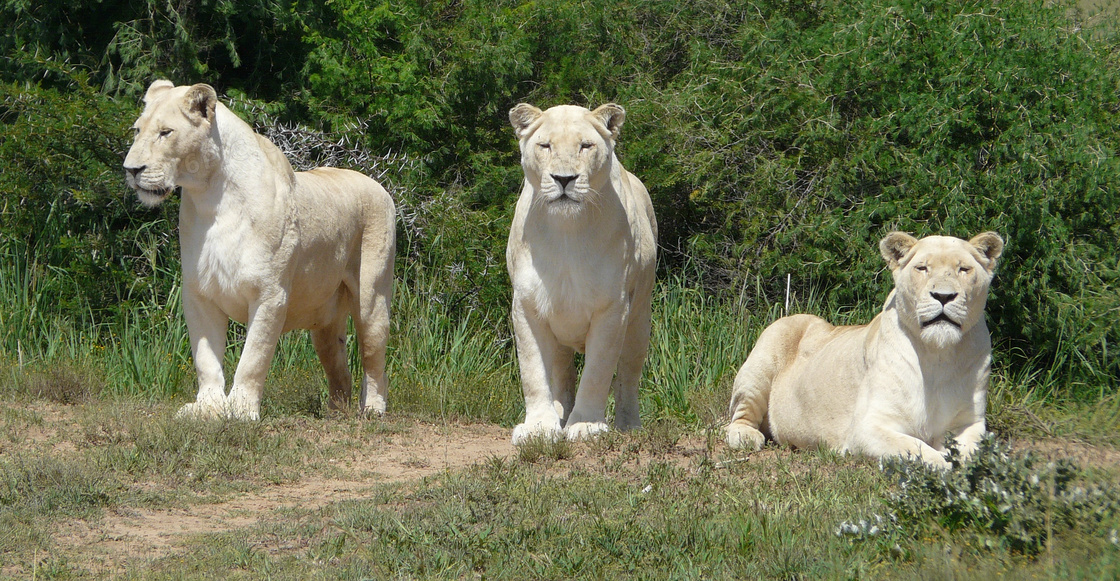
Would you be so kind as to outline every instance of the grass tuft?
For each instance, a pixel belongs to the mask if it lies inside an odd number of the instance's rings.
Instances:
[[[543,461],[548,462],[569,459],[574,455],[573,444],[562,436],[555,439],[544,436],[535,436],[517,446],[518,460],[531,464]]]

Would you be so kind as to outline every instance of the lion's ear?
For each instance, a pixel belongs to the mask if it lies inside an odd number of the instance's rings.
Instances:
[[[888,263],[891,270],[898,268],[900,262],[919,240],[906,233],[897,231],[892,231],[883,238],[880,242],[880,250],[883,257]]]
[[[625,110],[619,105],[612,103],[607,103],[595,109],[592,113],[607,129],[611,134],[613,139],[617,140],[622,126],[625,119]]]
[[[990,271],[995,269],[996,263],[1003,251],[1004,243],[1001,237],[996,232],[984,232],[972,238],[969,243],[979,251],[988,261],[986,268]]]
[[[170,80],[157,80],[151,83],[144,97],[144,103],[149,103],[159,95],[174,87],[174,85]]]
[[[541,110],[533,106],[526,103],[521,103],[513,107],[509,112],[509,120],[514,129],[516,134],[519,139],[523,137],[531,125],[543,114]]]
[[[200,83],[194,85],[189,89],[184,97],[184,107],[188,114],[193,120],[202,121],[213,122],[217,103],[217,97],[215,89],[209,85]]]

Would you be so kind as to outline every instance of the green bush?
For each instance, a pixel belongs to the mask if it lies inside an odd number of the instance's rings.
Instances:
[[[1054,397],[1086,400],[1115,392],[1120,380],[1120,252],[1120,160],[1117,156],[1120,85],[1114,40],[1103,29],[1081,30],[1068,7],[1015,0],[995,4],[973,1],[932,5],[914,0],[858,0],[851,2],[598,0],[543,2],[459,0],[340,0],[323,4],[226,0],[167,16],[172,6],[148,2],[92,16],[85,27],[66,20],[62,7],[34,18],[21,1],[0,4],[17,31],[6,40],[0,113],[2,243],[11,248],[29,242],[37,254],[27,262],[48,265],[72,276],[94,312],[126,302],[138,286],[167,296],[144,252],[173,267],[173,229],[165,222],[142,233],[143,224],[173,216],[173,204],[153,214],[136,208],[119,177],[119,157],[127,146],[123,131],[138,109],[136,93],[155,75],[209,83],[271,116],[258,125],[297,122],[360,148],[409,160],[386,175],[401,211],[401,263],[434,282],[453,319],[492,321],[503,316],[509,298],[502,251],[522,172],[505,111],[521,100],[539,105],[621,103],[629,112],[618,149],[624,164],[647,183],[659,216],[662,276],[679,275],[730,301],[755,288],[746,310],[758,315],[783,298],[787,275],[794,295],[818,297],[824,312],[871,312],[890,288],[875,243],[890,229],[963,236],[994,229],[1008,241],[988,309],[1000,366],[1043,368],[1046,384],[1064,386]],[[112,37],[93,29],[105,19],[116,23]],[[60,305],[72,313],[87,308],[77,303]]]
[[[989,308],[997,344],[1015,366],[1032,359],[1072,386],[1069,396],[1115,390],[1120,364],[1114,345],[1120,340],[1120,299],[1115,241],[1120,233],[1120,164],[1116,155],[1117,83],[1111,43],[1090,39],[1071,23],[1067,8],[1026,2],[938,4],[904,1],[730,3],[701,0],[666,5],[658,2],[406,3],[391,10],[373,1],[333,3],[337,25],[306,37],[319,48],[307,60],[311,90],[300,97],[315,117],[336,126],[350,115],[375,119],[368,138],[379,148],[400,147],[424,158],[437,180],[475,211],[467,220],[493,223],[479,234],[500,242],[518,183],[516,144],[506,124],[505,110],[521,99],[545,106],[569,101],[591,106],[614,99],[630,111],[620,147],[623,162],[647,182],[659,212],[664,273],[698,261],[708,289],[739,288],[746,281],[762,283],[767,301],[781,298],[787,273],[798,293],[819,291],[830,310],[880,302],[889,285],[875,247],[889,229],[967,237],[984,230],[998,230],[1009,243]],[[500,256],[499,243],[478,250]],[[506,284],[499,275],[483,286]]]
[[[160,264],[177,252],[177,242],[166,223],[175,221],[176,204],[158,212],[141,209],[123,181],[122,161],[127,147],[127,129],[136,115],[135,104],[109,99],[88,84],[85,76],[61,69],[68,82],[64,88],[50,88],[20,83],[0,83],[0,159],[4,159],[5,171],[0,174],[0,252],[31,270],[31,287],[60,279],[67,281],[66,288],[53,295],[51,308],[74,317],[105,309],[112,311],[140,291],[155,289],[166,294],[170,282],[155,275]]]
[[[968,544],[979,550],[999,549],[1034,557],[1046,549],[1053,537],[1076,529],[1082,534],[1103,537],[1116,532],[1101,530],[1101,524],[1116,515],[1120,502],[1116,489],[1085,485],[1085,470],[1066,460],[1044,462],[1031,453],[1013,453],[1007,445],[988,435],[980,443],[978,450],[968,460],[961,460],[957,447],[950,445],[952,470],[931,467],[915,458],[894,457],[882,460],[883,471],[898,478],[898,489],[888,498],[889,516],[873,515],[872,521],[842,522],[835,534],[856,539],[907,539],[911,541],[926,538],[931,531],[943,531],[959,538],[969,539]]]

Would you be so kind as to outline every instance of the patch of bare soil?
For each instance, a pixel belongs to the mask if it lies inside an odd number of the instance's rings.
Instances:
[[[1051,460],[1065,459],[1084,466],[1115,470],[1120,467],[1120,451],[1112,448],[1091,445],[1071,440],[1051,439],[1032,440],[1020,439],[1011,440],[1012,449],[1018,451],[1030,451],[1044,458]]]
[[[312,475],[293,483],[265,487],[253,492],[238,494],[220,502],[157,510],[129,508],[113,510],[103,518],[93,521],[75,520],[61,528],[55,538],[60,553],[67,555],[68,561],[99,575],[111,574],[174,553],[191,537],[203,534],[225,532],[252,526],[263,520],[279,518],[289,509],[314,510],[335,502],[361,499],[377,484],[412,481],[444,471],[463,468],[494,456],[511,457],[515,452],[506,429],[488,425],[453,425],[437,426],[418,423],[410,428],[406,437],[394,438],[336,461],[341,477],[328,479]]]

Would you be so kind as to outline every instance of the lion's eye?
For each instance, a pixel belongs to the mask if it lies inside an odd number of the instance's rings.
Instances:
[[[581,150],[586,150],[590,149],[594,147],[594,143],[586,142],[582,143],[581,144]]]
[[[961,274],[967,274],[971,272],[972,268],[968,267],[960,267],[960,270],[959,268]]]
[[[546,150],[550,150],[551,148],[551,144],[549,143],[540,143],[539,146],[542,149]]]
[[[915,270],[919,272],[924,273],[928,271],[928,267],[924,265],[917,265],[916,267],[915,265]]]
[[[173,129],[162,129],[159,133],[159,137],[165,137],[172,133]]]

